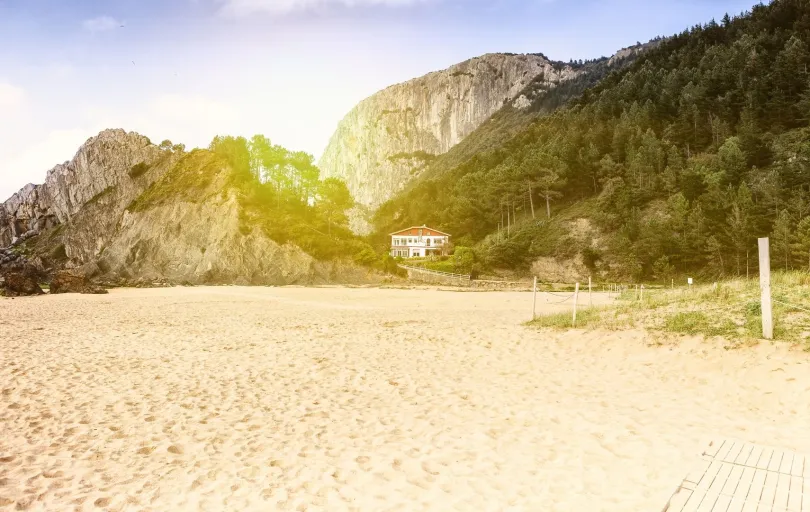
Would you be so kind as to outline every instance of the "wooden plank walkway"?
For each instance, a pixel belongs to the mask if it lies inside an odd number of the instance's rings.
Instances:
[[[710,442],[693,470],[689,473],[662,512],[810,512],[810,456],[732,439],[722,439]]]

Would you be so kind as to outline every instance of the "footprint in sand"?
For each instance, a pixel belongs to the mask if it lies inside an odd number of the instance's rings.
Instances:
[[[111,499],[107,497],[103,497],[105,498],[100,498],[96,500],[95,499],[94,505],[97,507],[107,507],[111,503]]]
[[[143,455],[150,455],[154,452],[156,448],[151,446],[147,446],[140,448],[137,452],[138,454]]]
[[[172,445],[168,447],[167,451],[170,453],[178,455],[182,455],[184,452],[183,448],[177,445]]]
[[[439,472],[431,463],[427,462],[422,462],[421,466],[423,470],[424,471],[429,474],[432,475],[436,476],[440,474]]]

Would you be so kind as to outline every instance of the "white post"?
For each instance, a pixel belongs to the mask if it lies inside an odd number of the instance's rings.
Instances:
[[[535,320],[536,316],[536,305],[537,283],[537,278],[535,275],[534,279],[533,290],[533,307],[532,320]]]
[[[589,307],[592,307],[592,280],[590,275],[589,278],[588,283],[589,303]]]
[[[773,333],[772,310],[770,284],[770,268],[769,245],[769,238],[758,238],[759,250],[760,284],[761,292],[761,308],[763,336],[766,339],[773,339]]]
[[[577,282],[575,286],[574,298],[573,307],[573,311],[572,326],[575,327],[576,325],[577,307],[578,297],[579,287],[579,283]]]

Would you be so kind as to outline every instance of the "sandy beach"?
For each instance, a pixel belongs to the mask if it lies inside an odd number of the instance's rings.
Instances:
[[[64,295],[0,300],[0,510],[147,510],[568,511],[660,511],[710,437],[725,436],[810,453],[810,355],[768,342],[752,348],[725,351],[721,342],[691,339],[655,344],[642,332],[544,332],[523,326],[531,311],[531,293],[514,292],[465,293],[449,291],[357,288],[214,288],[118,289],[101,296]],[[537,310],[565,310],[540,299]]]

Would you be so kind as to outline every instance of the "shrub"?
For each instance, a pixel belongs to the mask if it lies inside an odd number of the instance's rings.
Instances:
[[[68,259],[66,252],[65,246],[64,244],[60,244],[51,251],[50,255],[51,259],[57,262],[62,262]]]
[[[470,273],[476,260],[475,253],[471,248],[462,246],[457,246],[454,253],[455,265],[455,269],[461,273]]]
[[[367,266],[371,266],[378,261],[378,256],[370,247],[366,247],[359,252],[355,254],[353,258],[356,263],[360,265]]]
[[[131,178],[137,178],[145,173],[149,170],[149,166],[144,162],[139,163],[132,166],[128,173]]]
[[[582,250],[582,256],[584,265],[591,271],[595,270],[597,264],[601,259],[601,254],[598,250],[591,247],[587,247]]]
[[[391,254],[385,254],[381,260],[381,265],[383,270],[387,273],[400,276],[407,275],[407,272],[398,266],[398,262],[401,261],[401,258],[394,258],[389,255]]]

